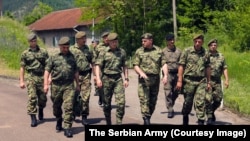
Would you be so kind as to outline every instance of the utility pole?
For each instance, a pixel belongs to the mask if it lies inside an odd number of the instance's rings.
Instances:
[[[93,16],[92,21],[92,41],[96,40],[95,39],[95,28],[94,30],[95,26],[95,18]],[[93,8],[93,12],[94,14],[94,10]]]
[[[176,14],[176,0],[172,0],[172,4],[173,14],[173,27],[174,31],[175,39],[177,39],[177,27]]]
[[[0,0],[0,18],[2,18],[2,14],[3,4],[2,0]]]

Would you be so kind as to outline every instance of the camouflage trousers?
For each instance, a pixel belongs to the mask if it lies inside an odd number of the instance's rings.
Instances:
[[[123,85],[123,80],[121,76],[112,77],[105,75],[104,74],[102,79],[103,85],[103,110],[105,117],[111,117],[111,113],[112,107],[111,108],[112,97],[114,93],[116,105],[117,106],[116,111],[116,122],[118,123],[122,123],[122,120],[125,113],[125,89]]]
[[[174,73],[169,73],[168,77],[168,81],[166,85],[164,85],[164,89],[165,99],[166,107],[168,110],[168,112],[172,112],[173,110],[174,105],[177,98],[178,98],[179,92],[175,90],[175,88],[177,81],[178,78],[176,73],[172,74]]]
[[[89,113],[89,101],[92,87],[91,86],[91,73],[87,73],[86,75],[80,75],[79,78],[79,84],[81,89],[80,91],[82,92],[80,92],[83,103],[82,106],[82,115],[87,115],[88,117]]]
[[[43,85],[43,78],[41,77],[37,77],[33,76],[32,78],[27,78],[27,91],[28,95],[27,112],[29,114],[37,114],[37,105],[40,108],[44,108],[46,107],[47,97],[45,93],[44,94]]]
[[[156,106],[159,89],[160,83],[160,77],[159,75],[155,75],[153,76],[148,76],[148,78],[149,79],[145,80],[142,78],[138,78],[138,96],[139,98],[141,111],[142,117],[151,117],[155,109],[155,105]]]
[[[212,81],[212,92],[213,102],[213,106],[212,107],[214,112],[218,107],[219,107],[223,98],[223,94],[222,89],[221,82],[217,83]]]
[[[53,105],[53,114],[58,120],[58,118],[62,118],[63,110],[64,112],[64,117],[63,115],[64,123],[64,129],[68,129],[72,127],[73,119],[73,109],[74,99],[75,89],[74,84],[73,82],[69,82],[65,84],[61,84],[53,83],[52,81],[51,90],[51,98]],[[62,107],[63,105],[63,109],[62,111]]]
[[[210,93],[206,91],[207,83],[205,77],[203,80],[199,81],[193,81],[186,79],[184,79],[183,90],[184,97],[184,101],[183,105],[182,112],[183,115],[187,115],[191,112],[193,104],[194,104],[194,108],[196,113],[196,117],[201,120],[205,120],[206,116],[206,103],[207,103],[211,102],[212,98],[211,94]]]

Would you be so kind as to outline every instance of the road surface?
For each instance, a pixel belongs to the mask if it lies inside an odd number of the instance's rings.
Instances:
[[[52,104],[48,93],[48,102],[46,107],[44,111],[45,120],[41,122],[39,120],[39,125],[36,127],[30,127],[30,117],[26,113],[26,108],[27,98],[26,89],[19,89],[19,80],[12,79],[0,78],[0,141],[66,141],[70,140],[79,141],[84,141],[84,135],[85,133],[84,128],[81,123],[80,117],[77,117],[75,122],[73,124],[73,138],[66,138],[62,132],[57,133],[55,129],[56,121],[52,113]],[[129,75],[130,83],[128,88],[126,88],[126,105],[125,114],[123,122],[125,124],[133,124],[142,125],[143,123],[140,112],[139,101],[137,93],[137,76],[133,70],[129,70]],[[157,106],[155,111],[151,119],[151,124],[163,124],[182,125],[182,120],[181,109],[183,100],[183,96],[181,94],[176,101],[175,110],[176,113],[174,118],[171,119],[167,118],[167,111],[165,106],[164,95],[162,85],[159,94]],[[239,117],[238,115],[234,114],[227,110],[219,110],[215,112],[217,120],[216,125],[250,125],[250,120],[245,118]],[[105,125],[105,120],[102,109],[97,103],[98,101],[98,97],[94,95],[94,89],[93,87],[90,102],[90,111],[89,120],[90,124],[97,125]],[[190,125],[197,125],[196,121],[197,121],[194,111],[190,115]],[[113,101],[114,108],[112,111],[112,122],[115,123],[115,102]]]

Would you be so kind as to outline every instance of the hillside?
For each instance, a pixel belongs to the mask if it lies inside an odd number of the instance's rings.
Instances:
[[[7,12],[7,11],[13,14],[14,16],[15,17],[19,19],[23,17],[27,13],[33,10],[33,9],[38,3],[40,1],[50,6],[55,10],[59,10],[66,9],[74,7],[74,0],[39,0],[11,0],[7,1],[2,1],[3,6],[2,9],[3,13]]]

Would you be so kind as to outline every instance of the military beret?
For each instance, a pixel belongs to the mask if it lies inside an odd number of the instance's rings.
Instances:
[[[87,35],[86,34],[84,31],[80,31],[75,34],[75,38],[81,38]]]
[[[58,43],[60,45],[69,45],[70,44],[70,40],[69,37],[63,36],[65,37],[61,37]]]
[[[106,38],[109,40],[117,40],[118,38],[118,34],[116,33],[109,33],[108,37]]]
[[[146,33],[142,35],[141,38],[144,39],[152,39],[153,37],[154,36],[150,33]]]
[[[174,39],[174,35],[172,34],[168,34],[167,36],[166,34],[166,39],[167,41],[172,40]]]
[[[208,46],[209,46],[213,43],[217,43],[217,39],[212,39],[208,42]]]
[[[204,35],[200,34],[196,34],[195,36],[194,34],[193,40],[198,39],[202,39],[203,40],[204,39]]]
[[[109,32],[105,32],[100,36],[103,38],[109,35]]]
[[[28,41],[30,41],[36,39],[38,37],[33,33],[29,34],[27,37]]]

